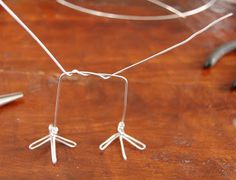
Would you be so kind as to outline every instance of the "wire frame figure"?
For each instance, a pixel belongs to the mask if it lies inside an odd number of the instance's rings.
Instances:
[[[56,97],[56,101],[54,117],[53,123],[49,125],[49,134],[38,140],[29,145],[29,150],[33,150],[49,142],[50,142],[51,148],[51,155],[52,163],[55,164],[57,163],[56,145],[56,141],[72,148],[76,147],[77,143],[71,140],[70,140],[58,135],[59,130],[57,126],[59,108],[59,104],[61,91],[61,83],[63,79],[64,76],[71,76],[75,74],[83,76],[89,76],[91,75],[99,77],[105,80],[109,79],[109,78],[113,77],[121,79],[125,82],[124,99],[124,106],[121,121],[118,126],[118,133],[117,133],[100,145],[100,149],[103,150],[117,138],[119,137],[121,145],[122,151],[122,152],[124,159],[127,159],[124,148],[123,139],[127,140],[129,142],[139,149],[141,150],[145,149],[146,145],[128,135],[124,133],[124,126],[125,126],[124,122],[126,114],[127,108],[128,86],[128,80],[124,77],[122,76],[103,73],[97,73],[85,71],[72,70],[74,71],[63,73],[61,74],[59,78]]]

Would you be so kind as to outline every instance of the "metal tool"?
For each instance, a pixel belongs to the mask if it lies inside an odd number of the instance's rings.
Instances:
[[[21,92],[18,92],[14,93],[3,95],[0,96],[0,106],[2,106],[17,100],[23,97],[23,93]]]
[[[231,41],[220,46],[215,50],[213,52],[207,59],[204,65],[204,68],[208,69],[209,68],[213,67],[223,56],[231,52],[236,50],[236,40],[232,40],[234,41]],[[236,81],[234,81],[232,87],[234,89],[236,89]]]

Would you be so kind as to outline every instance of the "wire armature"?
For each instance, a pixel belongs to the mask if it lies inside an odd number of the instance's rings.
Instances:
[[[127,159],[124,148],[123,139],[127,140],[129,142],[136,147],[141,150],[145,149],[146,145],[132,137],[128,135],[124,132],[125,120],[127,111],[128,89],[128,81],[125,77],[118,75],[114,75],[103,73],[99,73],[84,71],[72,70],[74,71],[63,73],[61,74],[59,78],[58,83],[56,97],[55,110],[53,123],[49,125],[49,135],[46,136],[36,141],[29,145],[29,149],[32,150],[37,148],[41,146],[50,141],[51,147],[51,154],[52,164],[56,164],[57,160],[56,147],[56,141],[57,141],[69,147],[74,147],[77,145],[76,142],[70,140],[65,138],[58,135],[58,128],[57,126],[59,109],[61,90],[61,84],[64,77],[69,75],[70,76],[77,74],[77,75],[86,76],[96,76],[101,78],[105,80],[107,80],[106,76],[109,76],[123,80],[125,82],[124,93],[124,100],[122,116],[118,126],[118,133],[115,134],[109,138],[103,143],[100,145],[100,149],[103,150],[117,138],[119,137],[122,151],[123,159]]]
[[[188,42],[211,27],[223,20],[233,15],[233,13],[230,13],[219,18],[215,20],[205,27],[198,31],[193,34],[183,41],[172,46],[147,58],[129,66],[122,69],[112,74],[100,73],[81,71],[74,70],[74,72],[67,72],[60,63],[45,46],[36,36],[8,7],[2,0],[0,0],[0,5],[19,23],[31,36],[41,47],[64,74],[70,76],[75,73],[86,76],[91,75],[96,75],[104,79],[108,79],[112,77],[116,77],[121,73],[125,71],[138,65],[153,59],[178,47]],[[57,162],[56,153],[56,141],[60,142],[70,147],[75,147],[76,143],[72,141],[57,135],[58,129],[56,126],[56,120],[53,124],[49,126],[49,135],[46,136],[33,143],[29,146],[30,149],[34,149],[50,141],[51,145],[51,149],[52,161],[54,164]],[[136,147],[141,150],[145,149],[146,146],[142,143],[126,134],[125,135],[124,128],[124,121],[121,121],[118,126],[118,135],[117,133],[110,137],[105,142],[100,145],[100,149],[103,150],[117,138],[119,137],[121,144],[123,158],[127,160],[125,153],[123,143],[123,139],[125,139]],[[58,107],[55,108],[58,109]]]
[[[173,14],[168,15],[152,16],[145,16],[129,15],[119,14],[104,12],[91,9],[76,5],[65,0],[55,0],[59,3],[65,6],[78,11],[92,15],[96,16],[109,18],[116,19],[125,20],[144,21],[150,21],[165,20],[176,19],[181,17],[182,18],[190,16],[197,14],[206,10],[215,4],[217,0],[207,0],[209,1],[205,4],[197,8],[185,12],[181,12],[173,7],[162,2],[158,0],[146,0],[165,9],[172,12]]]

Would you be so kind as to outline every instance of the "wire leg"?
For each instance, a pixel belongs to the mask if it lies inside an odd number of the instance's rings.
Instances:
[[[123,138],[121,135],[119,138],[120,142],[122,155],[124,160],[127,160],[127,156],[126,155],[124,145]]]
[[[144,150],[146,147],[146,145],[138,140],[132,137],[127,134],[124,136],[124,139],[134,146],[138,149],[140,150]]]
[[[55,164],[56,164],[57,160],[56,149],[56,137],[54,136],[52,136],[50,141],[51,147],[51,153],[52,163]]]
[[[67,146],[72,148],[76,146],[78,144],[75,142],[70,140],[63,137],[57,135],[58,131],[58,128],[52,125],[49,125],[49,135],[46,136],[36,141],[29,145],[29,149],[32,150],[37,148],[50,141],[51,155],[52,163],[55,164],[57,163],[56,144],[56,140],[57,141]]]
[[[31,144],[29,145],[29,149],[32,150],[37,148],[41,146],[49,141],[50,141],[50,135],[48,135],[44,137],[38,140],[37,140]]]
[[[56,137],[56,141],[57,141],[69,147],[73,148],[77,146],[77,143],[71,140],[65,138],[57,135]]]
[[[100,144],[99,148],[101,149],[99,150],[105,150],[115,139],[119,137],[119,133],[115,133],[117,134],[114,134],[101,144]]]

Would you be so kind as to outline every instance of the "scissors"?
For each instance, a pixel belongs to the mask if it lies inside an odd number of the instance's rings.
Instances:
[[[210,68],[216,64],[223,56],[231,52],[236,51],[236,40],[232,40],[234,41],[231,41],[220,46],[215,50],[212,53],[206,60],[204,66],[204,68],[208,69],[209,68]],[[232,89],[236,89],[236,81],[234,81],[232,85]]]
[[[3,106],[19,99],[23,97],[23,93],[21,92],[16,92],[14,93],[2,95],[0,97],[0,106]]]

